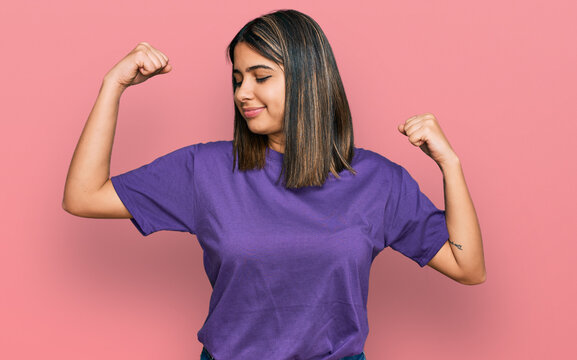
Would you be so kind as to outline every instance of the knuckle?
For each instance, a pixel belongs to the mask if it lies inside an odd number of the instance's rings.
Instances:
[[[140,55],[144,55],[148,54],[148,49],[146,47],[142,47],[138,46],[139,47],[135,48],[135,53]]]
[[[141,62],[145,62],[147,58],[146,51],[145,51],[141,49],[137,49],[135,52],[135,54],[137,61]]]
[[[141,52],[146,53],[148,53],[147,54],[151,52],[151,48],[149,44],[145,42],[140,42],[142,43],[139,43],[135,49],[136,49]]]

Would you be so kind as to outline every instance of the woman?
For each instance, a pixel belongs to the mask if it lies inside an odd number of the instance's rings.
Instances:
[[[196,235],[204,251],[204,265],[213,289],[207,318],[197,337],[204,346],[200,359],[365,359],[363,348],[368,333],[367,304],[370,265],[378,253],[389,246],[423,266],[430,266],[462,284],[478,284],[486,280],[480,229],[458,158],[442,132],[435,117],[430,113],[413,116],[397,129],[438,164],[444,176],[445,212],[435,207],[404,168],[371,151],[354,146],[351,114],[330,45],[318,24],[308,16],[293,10],[281,10],[255,19],[243,27],[229,45],[235,106],[234,140],[193,144],[169,153],[140,168],[109,178],[110,157],[120,97],[125,89],[171,69],[167,56],[147,43],[141,43],[107,73],[74,154],[67,178],[63,204],[65,210],[77,216],[100,218],[129,218],[143,236],[161,230],[184,231]]]

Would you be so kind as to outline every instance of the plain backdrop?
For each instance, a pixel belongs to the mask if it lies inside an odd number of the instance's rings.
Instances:
[[[246,21],[280,8],[293,8],[311,15],[324,30],[332,46],[352,110],[356,145],[379,153],[406,167],[436,206],[444,208],[442,175],[435,163],[397,131],[396,126],[415,114],[433,112],[460,159],[481,222],[488,278],[479,286],[464,286],[427,267],[423,268],[390,248],[377,256],[371,270],[368,308],[370,331],[364,350],[369,360],[434,359],[568,359],[574,356],[577,327],[575,270],[577,207],[575,146],[577,93],[576,1],[558,1],[293,1],[209,2],[201,1],[26,1],[4,3],[0,15],[1,222],[0,265],[0,359],[172,359],[198,359],[202,346],[196,336],[207,315],[211,288],[203,269],[201,249],[194,235],[162,231],[143,238],[127,219],[87,219],[69,215],[61,207],[65,179],[72,154],[106,72],[143,40],[167,54],[174,70],[127,89],[122,98],[112,158],[111,176],[134,169],[178,148],[194,143],[232,139],[233,111],[230,65],[225,59],[225,47]]]

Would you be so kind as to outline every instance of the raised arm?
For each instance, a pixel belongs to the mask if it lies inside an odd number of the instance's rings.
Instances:
[[[451,147],[433,114],[427,113],[411,117],[398,127],[399,131],[408,137],[412,144],[419,147],[436,162],[443,174],[445,205],[445,214],[449,239],[427,265],[451,278],[463,284],[471,285],[483,283],[486,278],[486,273],[481,233],[475,209],[467,187],[459,158]]]
[[[128,218],[132,217],[117,195],[110,180],[110,163],[119,107],[120,98],[125,89],[132,85],[138,84],[155,75],[169,72],[172,66],[168,64],[168,59],[164,54],[147,43],[142,41],[132,51],[112,68],[104,77],[98,96],[82,132],[71,161],[66,180],[62,205],[63,209],[76,216],[98,218]]]

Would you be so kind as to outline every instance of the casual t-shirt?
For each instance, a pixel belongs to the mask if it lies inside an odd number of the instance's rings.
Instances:
[[[388,246],[410,258],[423,268],[448,239],[444,211],[436,208],[405,169],[375,152],[355,147],[351,165],[358,174],[343,170],[338,180],[331,172],[324,186],[287,189],[278,181],[284,154],[267,148],[265,169],[233,172],[232,141],[216,141],[187,146],[160,157],[146,165],[111,178],[116,192],[133,217],[131,221],[144,236],[160,230],[180,231],[195,234],[203,250],[204,267],[213,289],[207,318],[197,335],[199,340],[217,360],[292,359],[330,360],[361,353],[368,335],[367,302],[370,267],[375,257]]]

